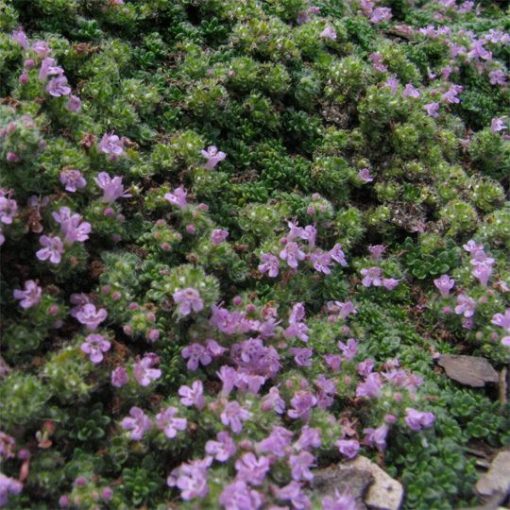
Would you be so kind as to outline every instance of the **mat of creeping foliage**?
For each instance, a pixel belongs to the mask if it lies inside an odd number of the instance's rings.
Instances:
[[[490,456],[510,441],[510,414],[502,391],[493,384],[474,389],[450,380],[436,363],[442,354],[481,356],[500,372],[510,360],[510,145],[509,14],[507,2],[376,0],[85,0],[0,1],[0,211],[2,336],[0,366],[0,506],[12,509],[308,509],[357,509],[348,491],[322,495],[310,489],[317,470],[366,455],[405,486],[405,509],[448,509],[477,503],[474,447]]]

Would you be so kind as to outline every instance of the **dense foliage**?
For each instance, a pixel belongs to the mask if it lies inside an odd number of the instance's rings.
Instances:
[[[169,507],[211,509],[353,509],[348,493],[324,498],[309,489],[315,469],[365,454],[405,485],[405,509],[448,509],[474,503],[475,463],[466,450],[472,443],[495,449],[510,442],[510,411],[500,405],[496,389],[467,389],[448,379],[435,363],[442,353],[484,355],[498,370],[510,361],[510,151],[509,13],[507,2],[437,0],[241,0],[0,0],[0,212],[2,337],[0,375],[0,506],[13,509],[165,509]]]

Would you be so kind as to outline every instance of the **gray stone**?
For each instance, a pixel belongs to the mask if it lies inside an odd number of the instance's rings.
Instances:
[[[373,510],[398,510],[402,503],[404,492],[402,485],[396,480],[392,478],[382,469],[368,458],[359,455],[356,459],[348,463],[352,468],[368,472],[374,477],[374,482],[369,488],[365,498],[365,502],[368,507]]]
[[[336,490],[340,493],[347,491],[355,498],[357,505],[357,510],[367,510],[364,500],[369,485],[374,481],[374,478],[369,472],[353,468],[346,468],[344,464],[340,464],[317,470],[314,471],[314,478],[312,484],[312,491],[321,498],[328,496],[334,496]]]
[[[476,485],[476,489],[479,494],[483,496],[491,496],[495,494],[500,494],[505,496],[510,493],[510,451],[503,451],[498,453],[492,462],[488,472],[479,479]]]
[[[444,369],[448,377],[462,384],[473,387],[482,387],[487,383],[499,383],[499,375],[486,358],[480,357],[461,355],[442,355],[439,360],[438,364]]]

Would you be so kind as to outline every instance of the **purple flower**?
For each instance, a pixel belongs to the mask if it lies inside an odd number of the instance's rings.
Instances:
[[[211,241],[213,245],[218,245],[225,241],[227,238],[229,234],[227,230],[221,229],[214,229],[211,234]]]
[[[1,431],[0,432],[0,458],[6,459],[15,457],[14,451],[16,446],[16,440],[11,436]]]
[[[302,367],[310,367],[312,363],[311,356],[312,358],[313,351],[312,349],[304,348],[291,348],[290,353],[294,356],[294,360],[297,366]]]
[[[207,475],[207,470],[212,461],[211,457],[200,460],[196,460],[186,464],[183,464],[179,467],[173,470],[167,479],[167,485],[171,487],[177,487],[181,492],[181,498],[186,501],[197,498],[203,498],[208,494]]]
[[[85,342],[81,344],[81,351],[89,355],[89,358],[92,363],[97,364],[101,363],[104,358],[103,353],[109,351],[112,344],[101,335],[97,334],[90,334],[85,338]]]
[[[221,417],[221,421],[224,425],[229,426],[234,433],[237,434],[241,432],[243,427],[243,422],[252,417],[252,413],[241,407],[238,402],[235,401],[226,403],[223,411],[220,416]]]
[[[178,431],[185,431],[187,424],[187,420],[184,418],[179,418],[175,416],[178,411],[175,407],[169,407],[161,412],[157,414],[155,419],[157,428],[163,431],[167,438],[172,439],[176,437]]]
[[[305,253],[300,249],[298,244],[293,241],[289,241],[286,245],[283,250],[280,251],[279,256],[281,259],[286,261],[289,267],[295,269],[298,267],[299,261],[305,259]]]
[[[238,480],[226,486],[220,495],[219,502],[225,510],[258,510],[262,505],[263,501],[261,495],[256,491],[252,489],[243,481]]]
[[[134,440],[141,440],[147,431],[151,430],[152,423],[148,416],[147,417],[141,408],[135,407],[131,407],[129,414],[130,414],[130,417],[125,417],[121,423],[121,427],[125,430],[131,430],[130,438]]]
[[[311,481],[313,478],[313,474],[310,470],[310,468],[314,463],[315,459],[314,455],[309,452],[305,450],[296,455],[291,455],[289,458],[289,463],[291,470],[291,475],[293,480],[298,481]]]
[[[346,360],[352,360],[357,355],[358,349],[358,344],[356,340],[352,338],[348,339],[346,344],[340,341],[336,344],[341,351]]]
[[[81,105],[82,105],[81,101],[79,97],[74,95],[70,95],[66,106],[69,111],[75,113],[79,112],[81,109]]]
[[[263,453],[267,453],[280,458],[287,456],[292,439],[293,433],[285,428],[280,426],[273,426],[271,433],[256,445],[256,451]]]
[[[341,454],[345,457],[349,459],[355,458],[358,454],[360,447],[358,440],[353,440],[341,439],[335,443],[338,447]]]
[[[2,473],[0,473],[0,507],[4,507],[8,503],[9,495],[19,495],[21,492],[23,487],[22,483],[15,479],[6,476]]]
[[[384,7],[379,7],[374,9],[371,16],[370,17],[370,21],[375,24],[378,24],[385,21],[389,21],[392,17],[392,12],[390,8]]]
[[[195,288],[188,288],[176,290],[173,294],[173,298],[175,302],[178,306],[177,310],[179,315],[183,317],[188,315],[193,312],[200,312],[204,308],[204,304],[199,293]]]
[[[63,170],[60,174],[60,182],[65,186],[65,190],[69,192],[73,193],[80,189],[84,188],[86,185],[86,181],[79,170],[73,169]]]
[[[497,69],[490,72],[489,75],[490,83],[493,85],[505,85],[507,82],[507,77],[506,73],[502,70],[501,69]]]
[[[18,207],[17,208],[17,203],[14,199],[10,199],[5,196],[0,196],[0,222],[6,224],[12,224],[13,218],[16,216]]]
[[[340,494],[336,489],[335,496],[330,496],[323,498],[322,503],[322,510],[357,510],[358,507],[356,501],[350,494],[344,493]]]
[[[273,386],[270,389],[267,395],[262,399],[261,404],[261,409],[266,412],[272,410],[278,414],[283,414],[285,410],[285,401],[281,397],[278,388]]]
[[[342,266],[346,268],[347,264],[346,258],[341,245],[337,243],[334,246],[329,252],[330,255],[333,260]]]
[[[448,91],[443,94],[442,95],[442,101],[452,104],[456,104],[460,103],[460,99],[457,97],[459,93],[463,90],[463,87],[459,85],[452,85],[448,90]]]
[[[364,377],[368,377],[368,375],[372,372],[375,365],[375,361],[369,358],[363,361],[358,364],[357,369],[358,374]]]
[[[328,252],[324,252],[319,249],[310,255],[310,260],[315,270],[322,273],[327,275],[331,274],[330,263],[331,265],[331,256]]]
[[[75,316],[77,320],[91,330],[95,330],[99,325],[102,322],[107,318],[108,314],[105,308],[96,309],[95,305],[91,303],[87,303],[82,306]]]
[[[508,308],[505,312],[504,314],[500,313],[495,314],[492,318],[491,323],[504,329],[506,330],[504,331],[510,332],[510,308]]]
[[[65,96],[69,95],[71,93],[71,89],[68,85],[67,78],[63,75],[61,75],[51,79],[48,83],[46,89],[49,94],[54,97],[58,97]]]
[[[114,387],[120,388],[126,384],[128,383],[128,376],[127,372],[124,367],[117,367],[112,371],[111,376],[111,382]]]
[[[199,364],[206,366],[212,362],[212,357],[208,350],[201,344],[197,343],[194,343],[183,348],[182,353],[182,357],[188,360],[186,365],[189,370],[194,371],[198,369]]]
[[[204,166],[205,169],[211,170],[215,168],[218,164],[226,158],[226,154],[223,152],[218,150],[216,146],[210,146],[205,150],[201,151],[202,156],[207,159],[207,161]]]
[[[279,261],[276,256],[269,253],[262,253],[260,257],[261,261],[257,269],[262,273],[266,273],[267,271],[269,277],[273,278],[279,275]]]
[[[317,403],[317,398],[311,393],[307,391],[301,390],[296,392],[291,400],[292,407],[287,413],[290,418],[295,419],[300,419],[307,420],[312,409]]]
[[[503,118],[501,117],[496,117],[491,120],[491,130],[493,133],[497,133],[506,129],[505,122]]]
[[[382,281],[383,287],[387,290],[392,290],[399,284],[399,280],[394,278],[384,278]]]
[[[28,38],[22,28],[18,28],[18,29],[13,31],[11,34],[11,39],[18,44],[26,51],[29,47],[29,42]]]
[[[241,456],[241,458],[236,461],[235,466],[237,473],[237,479],[256,486],[260,485],[264,482],[266,475],[270,469],[270,463],[268,458],[263,456],[258,457],[249,451]]]
[[[222,462],[226,462],[230,458],[236,453],[236,445],[234,441],[228,433],[224,431],[217,433],[217,441],[211,440],[207,441],[205,448],[207,454],[213,456],[217,461]]]
[[[434,284],[439,291],[442,297],[448,297],[451,290],[455,284],[455,280],[447,275],[445,274],[440,277],[434,280]]]
[[[289,484],[283,487],[274,487],[273,492],[276,498],[280,500],[290,501],[293,509],[298,510],[309,510],[311,507],[310,499],[302,489],[302,484],[292,480]],[[287,509],[289,507],[285,506],[286,507],[270,507],[276,510],[283,510],[283,508]]]
[[[406,414],[405,421],[408,426],[414,431],[418,431],[423,429],[432,427],[435,421],[435,415],[430,412],[423,412],[416,410],[412,408],[406,408]]]
[[[70,244],[74,243],[75,241],[82,242],[86,241],[89,237],[88,235],[91,231],[91,224],[87,222],[81,222],[82,218],[81,215],[74,213],[67,207],[61,207],[58,212],[53,212],[52,216],[56,222],[60,224],[61,231],[64,235],[64,241]]]
[[[24,309],[27,309],[37,305],[40,302],[42,294],[42,288],[38,286],[36,282],[32,280],[27,280],[24,284],[24,290],[19,289],[15,289],[13,293],[14,298],[20,301],[19,305]]]
[[[330,40],[335,41],[337,38],[337,34],[334,28],[330,26],[327,26],[320,34],[321,38]]]
[[[383,63],[383,58],[381,54],[377,52],[369,54],[369,59],[372,64],[373,68],[377,71],[381,72],[385,72],[389,69]]]
[[[187,206],[187,192],[182,185],[173,191],[165,194],[164,198],[172,204],[180,208],[183,208]]]
[[[403,93],[403,97],[419,98],[421,94],[419,93],[421,92],[410,83],[407,83],[405,87]]]
[[[119,198],[128,198],[132,196],[126,192],[122,183],[123,178],[119,176],[114,176],[112,179],[107,172],[102,172],[94,179],[98,187],[103,191],[102,202],[109,203],[113,203]]]
[[[436,102],[432,102],[424,105],[424,108],[429,116],[434,118],[439,116],[439,112],[440,104]]]
[[[48,260],[54,264],[59,264],[61,261],[61,257],[64,252],[64,246],[60,238],[56,236],[50,236],[42,235],[39,239],[42,248],[36,252],[37,258],[42,261]]]
[[[42,60],[41,65],[39,72],[39,80],[44,81],[50,76],[60,76],[64,74],[64,70],[59,66],[56,65],[56,59],[49,57],[47,57]]]
[[[321,439],[321,433],[320,429],[310,427],[306,424],[301,430],[300,436],[294,446],[299,451],[303,450],[307,450],[320,447],[322,442]]]
[[[362,283],[363,286],[368,288],[369,287],[374,286],[378,287],[383,285],[382,269],[378,267],[369,267],[371,268],[361,269],[361,275],[363,276]]]
[[[349,315],[358,313],[354,305],[351,301],[342,302],[338,301],[330,301],[326,303],[327,310],[330,315],[328,316],[328,320],[333,321],[340,319],[345,320]]]
[[[49,46],[47,42],[43,40],[38,40],[32,43],[32,50],[36,53],[39,58],[43,58],[47,57],[50,52],[50,50]]]
[[[492,53],[484,47],[484,41],[480,39],[472,42],[470,51],[468,53],[468,58],[471,59],[476,60],[480,59],[488,61],[492,59]]]
[[[137,381],[141,386],[145,387],[149,385],[154,381],[161,377],[161,370],[152,367],[159,362],[159,358],[155,354],[151,353],[146,353],[142,359],[136,361],[134,365],[133,372],[134,376]]]
[[[374,178],[371,174],[369,168],[362,168],[358,173],[358,177],[362,182],[367,183],[371,182],[375,179]]]
[[[359,383],[356,389],[356,397],[375,398],[380,396],[383,384],[380,375],[377,373],[370,373],[367,377],[364,382]]]
[[[398,86],[400,82],[399,81],[395,76],[396,75],[393,75],[388,78],[384,84],[386,87],[390,88],[391,92],[394,94],[396,93]]]
[[[105,133],[101,139],[99,143],[99,150],[105,154],[109,155],[111,159],[115,159],[120,156],[124,153],[124,145],[123,140],[119,138],[119,136],[112,133]]]
[[[462,316],[466,318],[470,318],[474,315],[476,307],[476,301],[470,297],[464,294],[457,295],[457,305],[455,308],[455,313]]]
[[[191,387],[183,385],[179,388],[178,393],[182,404],[188,407],[194,406],[200,410],[204,408],[205,404],[205,399],[203,393],[203,384],[201,380],[197,380],[192,383]]]
[[[384,424],[376,428],[366,428],[363,432],[365,433],[364,442],[366,444],[369,446],[374,446],[381,452],[385,450],[386,446],[386,442],[389,429],[388,425]]]
[[[491,258],[487,257],[483,261],[471,260],[471,263],[475,266],[472,270],[472,275],[477,278],[482,286],[486,287],[489,279],[492,273],[492,266],[495,261]]]

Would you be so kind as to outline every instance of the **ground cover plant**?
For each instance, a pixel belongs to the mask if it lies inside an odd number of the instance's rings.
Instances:
[[[508,2],[437,0],[0,0],[0,302],[2,309],[0,375],[0,507],[15,509],[304,509],[349,510],[357,508],[348,492],[325,496],[310,489],[317,469],[366,455],[405,486],[405,509],[448,509],[477,504],[475,459],[468,452],[474,446],[492,452],[510,443],[510,411],[495,387],[469,388],[450,380],[436,363],[442,354],[483,356],[499,371],[510,361],[510,79],[510,22]]]

